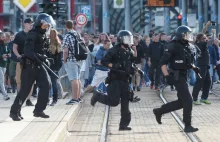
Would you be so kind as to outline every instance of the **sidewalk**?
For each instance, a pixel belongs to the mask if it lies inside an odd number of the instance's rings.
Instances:
[[[66,139],[65,142],[99,142],[100,140],[103,123],[105,112],[105,105],[98,103],[93,107],[90,104],[90,99],[92,95],[93,94],[89,94],[85,96],[84,96],[83,100],[84,100],[82,109],[76,119],[72,126],[69,130],[69,135]]]
[[[53,107],[49,106],[47,108],[45,112],[45,113],[50,115],[50,118],[48,119],[37,118],[33,117],[33,113],[34,107],[28,107],[24,105],[22,109],[21,113],[24,118],[24,120],[18,122],[12,121],[9,117],[9,111],[12,104],[14,100],[15,95],[10,95],[11,99],[8,101],[0,100],[0,132],[1,136],[0,141],[3,142],[46,142],[44,141],[50,142],[61,141],[66,137],[66,133],[69,126],[70,127],[75,117],[78,113],[80,109],[81,105],[65,105],[65,103],[70,100],[68,99],[61,99],[59,100],[57,105]],[[36,103],[36,99],[31,98],[35,104]]]
[[[157,94],[156,95],[156,91],[150,90],[149,88],[143,87],[145,88],[142,88],[141,92],[135,92],[135,96],[136,95],[141,98],[141,101],[137,103],[130,103],[130,110],[132,114],[130,115],[132,116],[130,125],[132,126],[132,131],[118,131],[120,118],[120,105],[117,107],[111,108],[110,113],[110,118],[108,128],[108,132],[107,141],[110,142],[187,142],[188,140],[186,136],[179,127],[175,121],[172,117],[171,114],[167,114],[163,116],[162,125],[160,125],[156,122],[155,117],[152,111],[154,109],[153,108],[161,106],[163,104],[161,100]]]
[[[213,103],[210,105],[203,104],[199,106],[197,106],[193,105],[192,120],[192,125],[199,128],[199,131],[195,133],[194,134],[203,142],[219,142],[220,140],[220,116],[220,97],[219,97],[215,95],[209,95],[209,100]],[[165,89],[164,95],[168,101],[176,100],[177,98],[176,91],[170,91],[169,87]],[[220,85],[215,84],[216,90],[218,94],[219,96],[220,94],[220,90],[219,92]],[[176,111],[178,115],[182,118],[183,111],[182,110]],[[190,93],[192,93],[192,87],[190,87]],[[199,100],[201,97],[200,98],[201,92],[198,98]]]

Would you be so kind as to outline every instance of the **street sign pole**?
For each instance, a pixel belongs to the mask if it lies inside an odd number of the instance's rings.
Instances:
[[[125,3],[125,30],[128,30],[132,32],[131,17],[131,1],[126,0]]]
[[[103,10],[102,16],[103,16],[102,20],[103,26],[103,30],[101,30],[105,33],[109,32],[109,27],[110,29],[109,22],[109,7],[108,0],[102,0],[103,2],[102,10]]]

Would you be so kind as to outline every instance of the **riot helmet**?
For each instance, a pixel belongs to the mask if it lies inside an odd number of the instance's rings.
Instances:
[[[126,45],[130,46],[134,44],[133,40],[133,36],[131,32],[127,30],[120,30],[118,34],[117,35],[117,43],[120,44]]]
[[[191,35],[190,34],[192,31],[190,27],[183,25],[181,26],[179,26],[176,30],[176,31],[175,35],[174,40],[180,40],[184,39],[190,41],[188,40],[192,37],[190,37]]]
[[[34,25],[33,23],[33,28],[39,27],[43,24],[49,24],[49,27],[55,27],[56,25],[56,24],[53,18],[51,18],[53,17],[45,13],[43,13],[39,14],[36,18]]]

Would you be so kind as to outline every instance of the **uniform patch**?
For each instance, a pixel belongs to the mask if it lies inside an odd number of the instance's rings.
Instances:
[[[175,63],[183,63],[183,60],[175,60]]]

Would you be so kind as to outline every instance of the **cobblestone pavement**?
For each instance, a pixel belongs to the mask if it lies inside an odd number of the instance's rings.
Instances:
[[[96,103],[95,107],[92,107],[90,104],[90,99],[92,95],[93,94],[87,94],[83,99],[84,101],[82,109],[69,131],[69,136],[66,138],[65,142],[99,142],[101,136],[101,132],[104,118],[105,112],[105,105],[98,103]]]
[[[203,104],[199,106],[193,106],[192,119],[192,125],[199,128],[199,131],[194,134],[203,142],[219,142],[220,140],[220,116],[220,97],[215,95],[209,95],[209,100],[213,103],[210,105]],[[176,92],[177,91],[172,91],[172,93],[168,87],[167,87],[164,92],[165,95],[164,95],[167,100],[170,101],[177,99]],[[219,92],[220,85],[215,85],[215,88],[217,95],[220,95],[220,90]],[[183,113],[182,109],[175,112],[182,118]],[[193,87],[190,87],[190,92],[192,92]],[[200,98],[200,97],[201,93],[199,96],[199,100]]]
[[[186,136],[182,131],[170,114],[164,115],[163,120],[163,124],[161,125],[157,124],[154,115],[152,111],[153,108],[158,107],[162,105],[162,102],[158,95],[157,95],[155,91],[153,91],[148,88],[143,88],[140,93],[139,91],[134,93],[139,96],[141,99],[141,101],[137,103],[130,103],[130,110],[132,114],[132,119],[130,124],[132,127],[132,131],[118,131],[120,118],[120,105],[117,107],[111,108],[110,113],[110,118],[108,128],[108,132],[107,141],[110,142],[186,142],[189,140]]]

